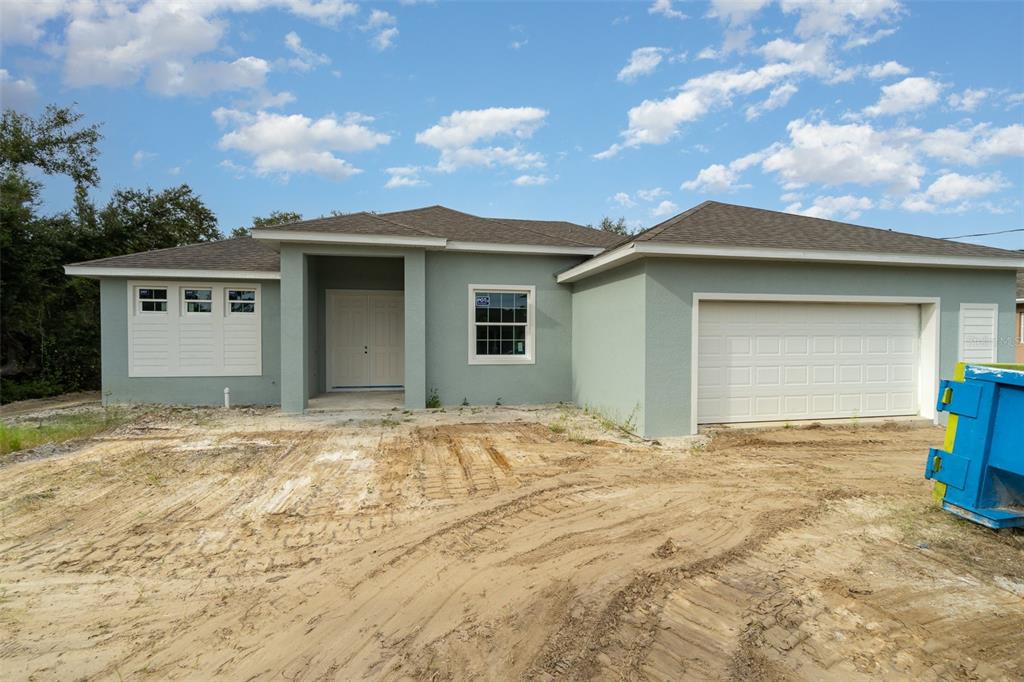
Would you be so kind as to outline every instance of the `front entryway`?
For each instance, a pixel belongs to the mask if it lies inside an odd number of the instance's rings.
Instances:
[[[386,388],[401,387],[404,383],[404,297],[402,291],[373,291],[327,290],[326,295],[326,382],[328,391],[361,388]]]

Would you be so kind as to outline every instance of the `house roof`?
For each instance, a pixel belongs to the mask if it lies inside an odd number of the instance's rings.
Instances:
[[[226,239],[135,253],[75,263],[69,267],[85,266],[95,268],[144,269],[206,271],[279,272],[279,253],[266,244],[249,237],[236,237]]]
[[[607,232],[562,221],[551,221],[487,218],[461,212],[439,205],[422,208],[376,214],[366,213],[354,213],[278,225],[267,229],[274,232],[319,232],[324,233],[418,237],[433,237],[455,241],[494,244],[512,244],[573,247],[606,247],[618,241],[619,237]]]
[[[764,248],[942,256],[1022,258],[1022,253],[994,248],[823,219],[712,201],[706,201],[615,245],[619,246],[632,242],[651,242],[743,248]]]

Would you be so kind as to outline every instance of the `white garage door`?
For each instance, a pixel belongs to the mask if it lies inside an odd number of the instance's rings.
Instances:
[[[900,305],[709,301],[699,303],[698,364],[698,423],[715,423],[917,414],[918,368],[920,311],[917,305]]]

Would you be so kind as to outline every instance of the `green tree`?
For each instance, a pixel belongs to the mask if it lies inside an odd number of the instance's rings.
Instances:
[[[274,210],[267,217],[254,216],[252,222],[252,227],[246,227],[242,226],[234,228],[231,234],[232,237],[239,237],[250,236],[252,228],[267,228],[286,223],[302,220],[303,216],[299,213],[290,211],[278,211]]]
[[[613,221],[609,216],[603,217],[598,226],[598,229],[619,235],[626,236],[632,234],[632,231],[628,228],[624,217],[619,217],[618,220]]]
[[[69,108],[49,107],[36,119],[7,110],[0,121],[0,342],[0,398],[3,402],[65,391],[99,387],[100,367],[99,340],[99,289],[97,281],[64,276],[63,265],[67,263],[220,238],[214,215],[187,184],[161,191],[118,189],[103,209],[97,212],[87,192],[98,183],[97,144],[100,137],[98,125],[81,126],[82,115]],[[74,210],[47,216],[39,216],[41,183],[28,175],[31,171],[70,178],[74,187]]]

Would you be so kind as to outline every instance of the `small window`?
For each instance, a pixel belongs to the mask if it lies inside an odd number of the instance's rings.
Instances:
[[[255,290],[247,289],[227,289],[227,296],[229,307],[229,312],[233,314],[236,313],[247,314],[256,312],[256,294]]]
[[[195,289],[185,288],[183,291],[183,297],[185,304],[185,313],[208,314],[212,312],[212,289]]]
[[[470,287],[471,318],[470,323],[470,364],[516,364],[533,362],[533,287]]]
[[[167,313],[167,288],[140,288],[137,289],[137,298],[139,306],[138,311],[146,313]]]

